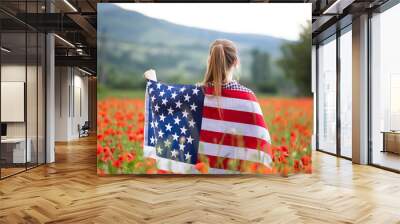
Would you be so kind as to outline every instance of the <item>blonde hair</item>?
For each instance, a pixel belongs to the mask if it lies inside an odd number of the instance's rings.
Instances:
[[[202,83],[204,85],[213,84],[214,88],[214,96],[220,96],[222,91],[222,84],[227,81],[227,75],[229,71],[238,61],[238,56],[237,49],[235,45],[232,41],[225,39],[216,39],[210,46],[210,50],[208,63],[207,68],[204,79]]]

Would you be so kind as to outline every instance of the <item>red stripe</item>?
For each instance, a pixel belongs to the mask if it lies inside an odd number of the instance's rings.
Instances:
[[[157,174],[175,174],[173,172],[169,170],[157,169]]]
[[[235,135],[224,133],[205,130],[201,130],[200,133],[200,141],[209,143],[226,145],[231,146],[245,147],[246,148],[265,151],[265,152],[269,152],[270,149],[269,144],[266,140],[257,138],[256,137],[246,136]]]
[[[212,119],[219,120],[234,122],[246,124],[257,125],[261,127],[266,128],[266,125],[263,116],[259,114],[255,113],[226,109],[203,106],[203,117]]]
[[[249,168],[249,164],[257,164],[257,166],[262,167],[267,167],[265,165],[261,163],[243,160],[236,160],[228,158],[221,157],[215,156],[208,156],[200,155],[197,157],[201,159],[197,162],[208,162],[209,167],[212,168],[230,170],[241,171],[245,170]],[[208,160],[206,161],[203,160]]]
[[[238,90],[222,89],[221,94],[221,96],[225,97],[242,99],[257,102],[257,100],[254,94],[251,93]],[[214,88],[212,87],[205,87],[204,90],[205,90],[205,94],[213,95],[214,91]]]

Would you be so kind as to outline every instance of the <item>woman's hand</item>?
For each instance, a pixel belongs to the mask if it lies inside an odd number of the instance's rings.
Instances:
[[[145,78],[153,81],[157,81],[156,72],[155,70],[151,69],[147,70],[144,74],[144,76]]]

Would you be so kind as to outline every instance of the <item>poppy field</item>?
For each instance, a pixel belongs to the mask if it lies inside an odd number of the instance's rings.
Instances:
[[[98,175],[116,174],[164,174],[169,172],[162,170],[158,170],[156,162],[153,158],[143,158],[144,121],[144,100],[139,98],[123,98],[105,97],[98,100],[97,141],[97,171]],[[298,98],[264,97],[259,100],[272,141],[272,145],[270,149],[273,161],[272,167],[266,167],[257,163],[250,162],[240,167],[240,172],[244,173],[267,174],[277,174],[285,176],[295,173],[312,173],[311,146],[311,140],[313,124],[313,102],[312,98]],[[208,173],[208,166],[207,161],[200,161],[194,166],[198,171],[204,174]]]

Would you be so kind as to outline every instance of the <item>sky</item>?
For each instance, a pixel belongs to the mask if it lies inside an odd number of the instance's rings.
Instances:
[[[117,3],[115,4],[125,9],[139,12],[147,16],[165,20],[177,24],[220,31],[227,32],[261,34],[292,40],[297,40],[301,31],[301,25],[304,25],[311,21],[311,3],[300,3],[226,3],[167,3]]]

